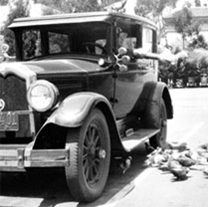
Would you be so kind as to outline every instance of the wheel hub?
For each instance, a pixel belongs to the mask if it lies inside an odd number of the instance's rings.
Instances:
[[[98,155],[100,159],[105,159],[106,155],[106,151],[104,149],[100,149]]]
[[[105,159],[106,155],[106,151],[103,149],[99,149],[97,153],[96,152],[95,146],[94,148],[93,146],[88,149],[88,153],[86,154],[88,154],[88,158],[91,159],[95,159],[96,157],[96,156],[100,159]]]

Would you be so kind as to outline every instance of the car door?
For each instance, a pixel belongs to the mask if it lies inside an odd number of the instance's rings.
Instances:
[[[145,83],[149,81],[157,81],[157,61],[151,59],[139,58],[135,58],[131,56],[131,60],[127,65],[127,70],[123,71],[117,69],[116,72],[117,73],[116,77],[116,90],[115,94],[117,102],[114,106],[114,110],[117,118],[125,117],[127,113],[131,110],[134,105],[139,97]],[[117,22],[117,28],[116,35],[117,39],[121,34],[121,40],[117,40],[117,48],[122,47],[120,46],[127,48],[128,51],[132,51],[134,49],[141,48],[149,52],[153,52],[154,46],[153,48],[153,43],[155,39],[154,36],[155,35],[153,30],[138,23],[125,20]]]

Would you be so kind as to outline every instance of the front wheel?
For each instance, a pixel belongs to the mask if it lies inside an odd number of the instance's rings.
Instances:
[[[156,125],[154,126],[160,129],[160,132],[156,135],[154,137],[150,138],[150,145],[155,148],[160,147],[164,149],[166,146],[167,127],[167,113],[165,104],[163,99],[162,99],[160,104],[159,111],[159,115],[156,119],[154,124]]]
[[[107,181],[110,165],[110,152],[111,154],[110,139],[109,132],[106,120],[102,112],[98,109],[94,109],[87,118],[84,124],[79,128],[74,129],[70,129],[67,134],[66,147],[70,147],[70,166],[65,167],[65,171],[68,188],[75,199],[81,202],[90,202],[96,199],[100,196],[103,191]]]

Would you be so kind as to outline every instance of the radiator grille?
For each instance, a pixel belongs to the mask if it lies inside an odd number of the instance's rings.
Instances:
[[[30,123],[30,119],[29,114],[27,114],[21,115],[21,110],[22,111],[27,111],[28,109],[28,105],[26,96],[27,92],[26,87],[26,81],[16,76],[12,75],[7,75],[9,76],[5,77],[0,76],[0,99],[3,99],[5,103],[5,108],[1,111],[16,111],[20,112],[20,115],[18,116],[19,124],[19,130],[15,132],[15,137],[18,138],[22,138],[31,137]],[[0,132],[0,138],[6,138],[8,133],[6,132]]]
[[[25,80],[23,80],[15,76],[11,75],[10,75],[5,78],[4,77],[0,77],[0,98],[4,100],[5,102],[5,107],[3,111],[10,111],[23,110],[27,110],[28,108],[28,106],[26,96],[26,85]]]

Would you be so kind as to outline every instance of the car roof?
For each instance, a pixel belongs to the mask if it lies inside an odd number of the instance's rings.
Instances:
[[[38,17],[31,17],[19,18],[15,19],[11,25],[10,24],[9,28],[13,29],[15,28],[36,26],[47,25],[66,24],[73,23],[94,22],[107,22],[111,23],[112,22],[117,18],[127,18],[133,20],[142,24],[145,24],[150,26],[156,29],[156,25],[151,21],[143,17],[142,17],[135,15],[131,15],[123,13],[113,12],[109,12],[105,11],[107,12],[96,12],[78,13],[62,14],[54,15],[50,15]]]

